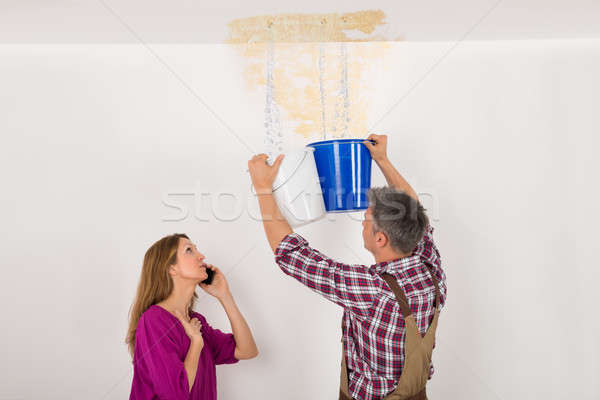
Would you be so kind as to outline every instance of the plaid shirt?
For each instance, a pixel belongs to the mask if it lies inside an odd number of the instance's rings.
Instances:
[[[308,242],[297,233],[288,234],[277,247],[275,254],[277,263],[283,271],[326,298],[344,308],[342,324],[349,379],[349,391],[353,398],[363,400],[381,399],[394,390],[400,377],[404,361],[405,323],[394,295],[380,275],[385,272],[394,276],[405,293],[421,334],[425,334],[434,314],[435,288],[425,264],[429,265],[438,279],[442,305],[446,300],[446,278],[441,266],[441,258],[432,238],[433,228],[429,227],[411,256],[387,262],[378,263],[370,266],[345,264],[335,261],[309,246]],[[433,365],[429,373],[433,375]]]

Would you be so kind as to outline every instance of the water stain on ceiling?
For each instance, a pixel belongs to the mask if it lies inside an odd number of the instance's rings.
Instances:
[[[285,42],[289,43],[308,42],[365,42],[399,40],[387,37],[382,33],[377,33],[377,28],[385,25],[386,14],[380,10],[365,10],[350,13],[310,14],[287,14],[258,16],[233,20],[229,25],[230,36],[227,42],[233,44],[256,43],[280,43]]]
[[[366,10],[349,13],[309,14],[289,14],[258,16],[234,20],[229,24],[230,32],[228,43],[236,45],[245,62],[244,70],[246,81],[251,89],[264,88],[266,93],[265,122],[267,151],[271,153],[281,151],[282,131],[288,129],[307,138],[314,136],[323,138],[364,137],[367,132],[368,93],[370,89],[366,80],[366,74],[370,64],[383,58],[391,40],[400,40],[386,38],[379,28],[385,25],[386,14],[380,10]]]

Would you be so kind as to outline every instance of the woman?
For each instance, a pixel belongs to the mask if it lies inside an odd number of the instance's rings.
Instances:
[[[145,254],[140,281],[130,315],[129,329],[126,340],[133,358],[134,372],[130,400],[163,399],[189,399],[216,400],[216,365],[234,363],[242,359],[257,357],[258,351],[250,330],[234,301],[225,278],[218,268],[203,262],[205,256],[201,254],[185,234],[174,234],[161,239],[151,246]],[[226,334],[210,326],[202,315],[192,311],[196,298],[195,289],[198,285],[207,293],[217,298],[225,310],[234,334]],[[215,272],[211,284],[200,283],[208,277],[207,268]]]

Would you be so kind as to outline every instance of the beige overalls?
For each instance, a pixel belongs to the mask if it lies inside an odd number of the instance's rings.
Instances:
[[[419,331],[414,317],[411,312],[406,296],[394,277],[385,273],[381,275],[394,294],[404,317],[406,333],[404,350],[405,354],[404,365],[396,389],[387,395],[383,400],[427,400],[425,387],[429,376],[431,359],[435,338],[435,334],[438,322],[440,295],[438,283],[430,268],[428,269],[434,283],[436,292],[434,317],[423,338]],[[352,400],[348,388],[348,375],[344,345],[342,345],[342,361],[339,400]]]

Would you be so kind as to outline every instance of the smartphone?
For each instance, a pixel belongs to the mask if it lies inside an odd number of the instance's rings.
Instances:
[[[212,283],[215,273],[215,271],[211,269],[207,268],[206,271],[208,275],[208,277],[201,283],[209,285]]]

